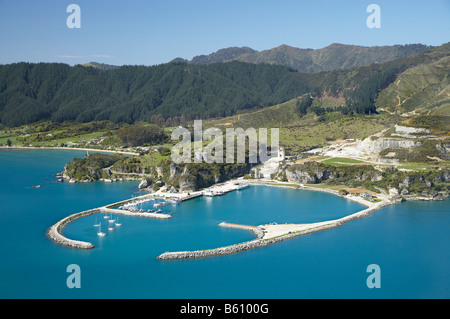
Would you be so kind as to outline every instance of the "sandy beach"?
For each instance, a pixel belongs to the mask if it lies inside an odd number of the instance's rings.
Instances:
[[[26,149],[35,150],[49,150],[53,149],[58,150],[73,150],[88,151],[97,152],[108,153],[112,153],[128,155],[139,155],[139,153],[123,151],[109,150],[98,149],[90,148],[86,148],[64,147],[47,147],[25,146],[10,146],[12,147],[4,146],[0,146],[0,149],[8,149],[15,150],[13,149],[28,150]]]

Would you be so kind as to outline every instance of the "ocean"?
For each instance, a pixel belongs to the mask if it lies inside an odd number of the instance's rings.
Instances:
[[[74,157],[82,157],[86,152],[70,150],[1,150],[0,155],[0,298],[249,298],[450,298],[450,201],[428,202],[408,202],[386,207],[365,218],[352,221],[337,228],[295,238],[264,247],[229,255],[197,259],[163,261],[156,258],[159,254],[169,251],[207,249],[252,240],[255,234],[245,230],[222,228],[217,225],[223,221],[242,224],[257,225],[273,222],[282,223],[307,223],[339,218],[363,209],[360,204],[326,193],[258,186],[212,198],[196,198],[166,209],[172,214],[173,219],[161,220],[120,216],[121,226],[112,231],[107,230],[108,222],[99,214],[89,216],[71,223],[62,232],[68,238],[92,242],[96,247],[91,250],[80,250],[57,245],[46,236],[46,229],[67,215],[139,195],[138,182],[92,183],[57,183],[54,174],[63,170],[64,164]],[[69,288],[67,266],[77,264],[80,270],[80,288]],[[369,288],[367,267],[372,264],[378,264],[380,288]],[[102,221],[102,229],[107,235],[101,238],[97,236],[94,224]],[[34,184],[42,187],[33,189]]]

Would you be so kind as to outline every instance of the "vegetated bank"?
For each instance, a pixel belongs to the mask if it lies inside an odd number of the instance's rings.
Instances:
[[[169,159],[163,160],[157,164],[150,163],[146,155],[130,157],[119,155],[99,154],[94,153],[86,155],[84,158],[75,158],[70,162],[65,165],[63,176],[65,180],[72,182],[90,182],[100,180],[109,182],[123,180],[141,180],[140,188],[145,189],[150,192],[156,192],[162,185],[172,192],[186,192],[199,190],[221,182],[248,174],[252,165],[248,163],[248,159],[245,163],[198,163],[176,164]]]

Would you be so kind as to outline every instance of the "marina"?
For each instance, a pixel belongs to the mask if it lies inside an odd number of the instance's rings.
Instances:
[[[61,220],[49,228],[47,232],[48,237],[58,244],[74,248],[85,249],[94,249],[93,243],[69,239],[62,235],[62,230],[71,222],[92,214],[105,213],[103,217],[109,224],[107,228],[108,231],[115,231],[114,225],[119,226],[123,224],[115,222],[112,215],[120,215],[159,219],[169,219],[173,217],[170,214],[162,212],[161,207],[168,205],[177,206],[182,202],[191,199],[201,196],[210,196],[203,191],[197,192],[180,194],[166,193],[160,193],[148,194],[100,207],[87,211],[71,215]],[[225,183],[219,184],[210,189],[211,193],[215,196],[219,194],[223,195],[229,192],[237,190],[241,190],[250,187],[247,183],[243,189],[241,184],[231,181]],[[153,203],[154,209],[144,210],[136,207],[145,203]],[[99,227],[97,234],[100,237],[104,237],[106,234],[102,232]]]
[[[104,212],[103,219],[108,220],[107,231],[114,231],[116,227],[123,225],[120,223],[113,223],[117,220],[112,218],[113,215],[120,215],[159,219],[169,219],[173,217],[169,214],[163,213],[161,209],[156,209],[168,205],[177,206],[183,201],[195,198],[203,195],[207,196],[204,192],[200,191],[199,192],[180,194],[163,193],[164,195],[156,193],[144,195],[90,210],[71,215],[61,220],[49,228],[47,232],[48,237],[58,244],[74,248],[85,249],[94,249],[93,243],[69,239],[62,235],[62,230],[71,222],[90,215]],[[214,186],[214,192],[224,194],[239,189],[239,184],[228,182]],[[153,202],[154,209],[146,210],[137,208],[136,206]],[[107,235],[101,229],[101,223],[94,224],[99,228],[97,234],[100,238]]]
[[[108,205],[108,207],[101,207],[71,215],[61,220],[49,228],[47,232],[48,237],[58,244],[74,248],[85,249],[92,249],[95,247],[93,243],[69,239],[62,235],[62,230],[70,223],[81,218],[94,214],[104,213],[103,219],[107,220],[108,224],[107,230],[112,231],[116,230],[114,226],[119,227],[123,224],[118,222],[118,216],[114,220],[112,215],[121,215],[139,217],[161,219],[169,219],[173,217],[171,215],[154,212],[135,212],[131,210],[123,209],[119,209],[107,208],[117,206],[117,203]],[[101,222],[93,225],[98,228],[97,234],[100,238],[106,236],[106,233],[101,231]],[[149,195],[144,195],[142,199],[132,199],[131,202],[136,204],[139,202],[149,201],[144,197]],[[127,204],[130,209],[134,205]]]

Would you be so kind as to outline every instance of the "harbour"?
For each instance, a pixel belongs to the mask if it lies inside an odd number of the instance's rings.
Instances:
[[[384,207],[365,218],[357,218],[336,228],[295,237],[269,245],[214,257],[164,260],[155,258],[165,252],[206,250],[234,245],[254,240],[256,236],[251,230],[218,226],[223,223],[251,226],[276,224],[267,236],[284,232],[284,224],[310,224],[339,219],[367,208],[345,198],[319,191],[305,191],[289,184],[265,186],[253,184],[247,189],[212,198],[200,196],[182,202],[170,219],[138,218],[126,215],[112,215],[123,224],[113,232],[108,231],[102,213],[92,214],[71,222],[64,227],[62,234],[68,238],[93,243],[95,249],[72,249],[55,243],[45,235],[49,226],[73,214],[90,210],[94,207],[105,207],[143,194],[138,191],[137,182],[72,184],[51,182],[56,167],[61,167],[74,156],[83,152],[71,151],[38,150],[0,153],[3,165],[0,170],[4,180],[0,185],[4,201],[0,219],[3,230],[0,235],[2,256],[8,263],[0,264],[1,283],[0,296],[9,298],[298,298],[448,298],[450,278],[446,274],[450,259],[448,248],[449,201],[410,201]],[[366,266],[373,263],[380,265],[385,286],[377,291],[366,289]],[[66,269],[68,264],[79,264],[82,271],[82,289],[72,290],[66,287]],[[107,234],[104,238],[98,237],[95,223],[103,221],[102,231]],[[40,189],[31,189],[30,185],[43,185]],[[21,229],[21,236],[17,236],[17,229]]]
[[[50,238],[57,243],[68,247],[84,249],[91,249],[95,247],[92,243],[68,239],[61,234],[62,229],[71,222],[95,213],[101,213],[160,219],[169,219],[173,217],[169,214],[161,213],[161,209],[152,210],[137,209],[136,206],[148,202],[153,202],[157,199],[163,199],[163,202],[154,202],[153,207],[158,208],[170,203],[176,205],[184,201],[202,196],[209,197],[222,196],[230,192],[246,190],[251,184],[264,185],[264,181],[258,180],[250,180],[243,184],[241,179],[237,179],[214,185],[206,189],[191,193],[168,193],[158,192],[140,196],[76,214],[67,217],[50,227],[47,233]],[[257,238],[248,242],[206,250],[170,252],[166,252],[156,257],[161,260],[195,258],[224,255],[264,246],[295,237],[338,227],[354,219],[365,217],[377,210],[389,205],[396,203],[385,196],[381,196],[381,202],[372,203],[351,195],[346,195],[345,198],[362,204],[369,207],[361,211],[338,219],[309,224],[289,224],[279,225],[274,222],[270,224],[257,226],[241,225],[223,222],[218,226],[251,230]],[[272,181],[266,182],[266,186],[291,188],[330,193],[334,195],[341,196],[338,192],[328,189],[313,188],[302,185],[295,187],[288,183]],[[99,236],[106,235],[100,231]],[[113,226],[107,230],[114,230]]]

